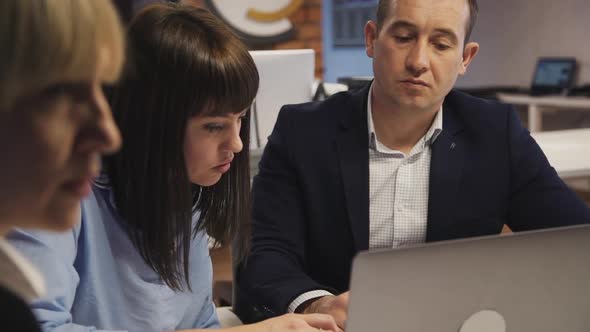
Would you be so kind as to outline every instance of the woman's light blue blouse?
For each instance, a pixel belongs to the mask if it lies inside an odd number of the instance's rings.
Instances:
[[[82,202],[81,221],[73,230],[66,233],[34,232],[16,231],[9,236],[10,242],[39,268],[46,279],[47,295],[31,305],[45,331],[165,331],[195,328],[214,328],[219,326],[212,298],[212,270],[207,236],[200,231],[192,242],[190,252],[190,278],[192,291],[184,290],[177,293],[165,285],[160,278],[143,260],[131,241],[115,209],[109,188],[94,185],[92,195]],[[193,215],[193,224],[196,224],[197,215]]]

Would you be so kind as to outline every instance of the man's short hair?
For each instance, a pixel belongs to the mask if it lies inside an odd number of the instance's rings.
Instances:
[[[477,0],[466,0],[469,6],[470,14],[466,27],[465,42],[466,44],[469,39],[475,24],[478,13],[479,8],[478,7]],[[379,0],[377,11],[377,23],[378,31],[380,31],[389,13],[390,6],[394,0]]]

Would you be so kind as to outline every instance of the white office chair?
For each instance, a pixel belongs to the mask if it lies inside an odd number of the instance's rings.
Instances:
[[[260,85],[253,108],[250,149],[255,149],[264,147],[276,121],[281,106],[288,104],[293,104],[312,101],[312,85],[314,81],[315,55],[314,51],[310,49],[300,49],[298,50],[280,50],[250,51],[260,76]]]

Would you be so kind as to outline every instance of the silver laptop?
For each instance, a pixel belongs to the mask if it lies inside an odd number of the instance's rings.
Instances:
[[[575,226],[565,228],[436,243],[417,247],[359,253],[353,264],[349,312],[346,332],[386,331],[415,332],[590,332],[590,226]]]

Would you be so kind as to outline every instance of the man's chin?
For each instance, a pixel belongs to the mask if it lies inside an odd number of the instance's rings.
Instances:
[[[411,110],[417,112],[434,112],[439,110],[443,98],[435,98],[430,95],[405,95],[399,97],[399,103],[400,107],[407,110]]]
[[[406,100],[402,103],[400,103],[400,106],[404,109],[409,110],[413,112],[420,112],[420,113],[433,111],[437,107],[434,104],[429,101],[416,99],[411,99],[413,100]]]

